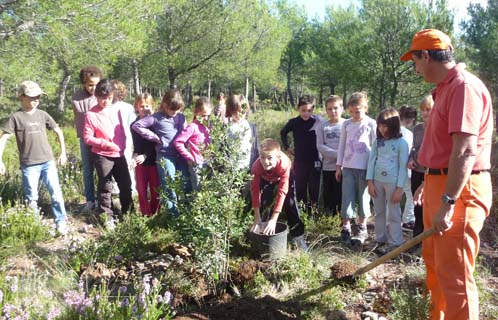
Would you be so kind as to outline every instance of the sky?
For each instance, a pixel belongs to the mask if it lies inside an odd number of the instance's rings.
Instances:
[[[310,18],[318,17],[323,18],[325,10],[325,7],[333,5],[336,6],[342,6],[347,7],[352,3],[358,1],[352,0],[294,0],[294,2],[305,7],[307,11]],[[478,3],[482,5],[486,5],[487,0],[448,0],[449,7],[455,10],[455,29],[459,30],[458,29],[458,25],[461,20],[466,19],[467,15],[467,11],[466,9],[470,3]]]

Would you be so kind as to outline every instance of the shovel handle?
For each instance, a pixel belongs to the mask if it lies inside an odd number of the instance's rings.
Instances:
[[[418,244],[422,241],[435,233],[435,229],[431,227],[422,233],[413,238],[406,242],[402,245],[395,249],[389,252],[370,263],[359,269],[352,274],[353,278],[358,276],[371,270],[379,265],[384,263],[389,260],[395,257]]]

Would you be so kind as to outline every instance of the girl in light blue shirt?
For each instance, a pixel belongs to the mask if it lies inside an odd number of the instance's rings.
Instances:
[[[400,126],[400,120],[398,112],[394,109],[386,109],[381,111],[377,119],[377,138],[373,145],[369,158],[366,178],[368,182],[368,191],[373,199],[375,214],[375,231],[376,241],[380,244],[389,244],[386,251],[401,245],[404,241],[402,232],[401,211],[400,203],[403,195],[403,187],[405,186],[408,174],[407,168],[408,156],[408,144],[402,137]]]

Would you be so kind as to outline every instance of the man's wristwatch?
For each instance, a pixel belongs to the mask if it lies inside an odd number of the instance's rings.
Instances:
[[[447,194],[443,194],[442,197],[442,202],[446,204],[453,205],[456,203],[457,199],[452,197]]]

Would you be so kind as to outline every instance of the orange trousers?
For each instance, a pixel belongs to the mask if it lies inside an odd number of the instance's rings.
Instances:
[[[423,242],[422,254],[427,270],[426,283],[431,295],[431,319],[436,320],[479,320],[479,312],[478,292],[473,273],[480,242],[479,233],[482,228],[485,219],[489,214],[492,201],[492,190],[490,174],[486,172],[479,174],[471,175],[455,205],[452,220],[453,224],[451,228],[442,235],[434,235]],[[432,224],[432,218],[439,210],[441,203],[441,197],[445,190],[447,175],[426,175],[424,186],[424,203],[423,207],[424,221],[424,228],[428,229]]]

